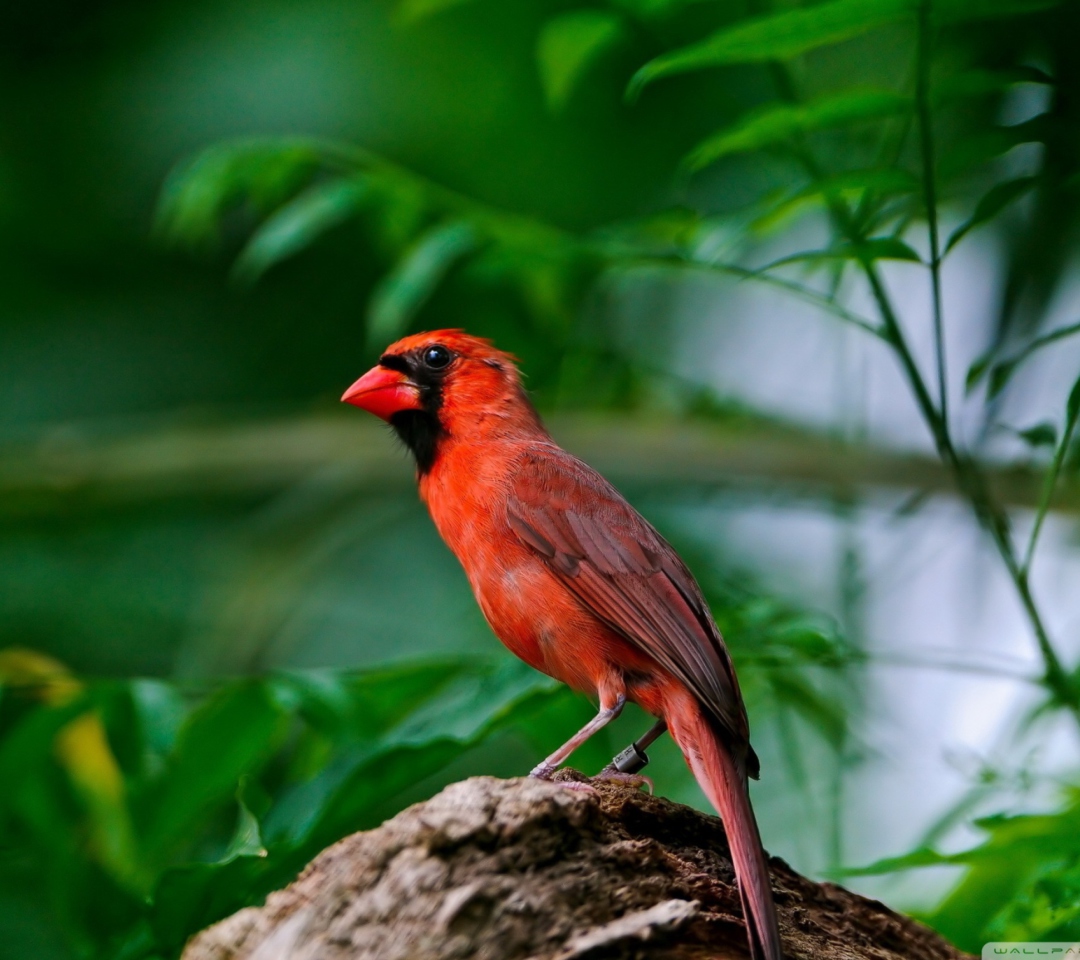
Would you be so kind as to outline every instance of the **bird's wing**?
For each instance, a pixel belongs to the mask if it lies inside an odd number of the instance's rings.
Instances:
[[[515,465],[514,490],[508,504],[508,523],[519,539],[539,556],[586,609],[684,683],[722,726],[734,747],[748,744],[748,722],[731,661],[694,578],[673,549],[610,484],[589,467],[556,446],[545,444],[530,447]],[[752,769],[756,760],[751,750],[748,760]]]

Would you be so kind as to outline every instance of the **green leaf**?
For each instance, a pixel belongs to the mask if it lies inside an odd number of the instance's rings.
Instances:
[[[996,397],[1008,383],[1017,368],[1033,354],[1050,344],[1080,333],[1080,322],[1054,330],[1032,341],[1016,354],[991,367],[993,351],[986,353],[973,364],[967,374],[966,388],[969,394],[990,368],[990,378],[988,388],[988,394],[990,398]]]
[[[74,812],[52,786],[60,769],[55,754],[55,743],[62,729],[91,708],[88,700],[80,695],[68,703],[56,707],[38,706],[31,709],[0,742],[0,781],[6,785],[0,793],[0,829],[7,827],[16,816],[42,837],[62,843],[62,825],[74,819]]]
[[[333,736],[369,741],[382,735],[410,715],[451,681],[479,665],[467,659],[426,661],[358,672],[344,672],[336,670],[308,670],[285,673],[278,679],[299,697],[299,712],[314,728]]]
[[[184,843],[193,827],[212,809],[225,803],[234,796],[242,778],[260,767],[277,747],[287,714],[267,683],[246,681],[226,688],[191,713],[180,732],[175,751],[161,777],[154,783],[143,801],[148,820],[144,833],[144,844],[150,860],[160,860]]]
[[[853,171],[814,181],[805,187],[785,197],[753,221],[753,229],[760,232],[771,230],[803,206],[825,198],[858,198],[868,193],[883,197],[894,197],[916,193],[921,182],[910,173],[897,169],[869,169]]]
[[[218,242],[221,219],[227,210],[244,202],[250,203],[258,212],[268,212],[293,194],[318,168],[322,158],[315,146],[306,143],[285,141],[269,142],[252,141],[216,145],[176,168],[169,176],[163,188],[156,214],[156,232],[168,241],[196,249],[212,247]]]
[[[1046,446],[1055,447],[1057,440],[1057,429],[1053,423],[1046,421],[1021,431],[1017,431],[1017,435],[1032,447]]]
[[[858,204],[869,195],[881,201],[900,198],[920,191],[920,182],[918,178],[902,170],[858,170],[816,180],[800,190],[787,194],[778,202],[761,203],[765,210],[751,221],[751,229],[762,235],[788,228],[797,216],[825,202],[838,200],[852,204]]]
[[[515,658],[501,657],[494,668],[482,674],[464,674],[408,718],[405,722],[388,734],[387,742],[410,745],[425,743],[448,737],[460,743],[472,743],[503,722],[512,718],[515,708],[531,697],[547,694],[560,688],[557,682]]]
[[[990,400],[996,398],[1003,390],[1020,364],[1022,357],[1015,357],[997,364],[992,367],[989,378],[987,395]]]
[[[1080,851],[1080,826],[1077,815],[1080,811],[1075,804],[1057,814],[987,818],[976,823],[989,834],[987,841],[977,847],[954,856],[953,861],[970,865],[963,879],[928,919],[934,927],[965,949],[975,949],[990,937],[991,925],[1009,906],[1025,897],[1045,867],[1060,864],[1063,858],[1075,860]]]
[[[852,254],[861,260],[866,261],[885,259],[922,263],[920,255],[907,244],[895,237],[883,237],[868,240],[861,244],[851,246]]]
[[[422,236],[403,256],[397,265],[381,282],[373,294],[368,313],[368,343],[379,346],[397,339],[406,329],[418,311],[428,299],[454,263],[476,248],[477,238],[473,225],[463,221],[453,221],[434,228]]]
[[[869,262],[880,259],[890,259],[922,263],[921,259],[917,252],[897,238],[889,237],[869,239],[861,244],[842,244],[823,250],[805,252],[792,255],[772,262],[761,268],[760,272],[795,263],[811,263],[841,259],[848,259]]]
[[[372,825],[374,815],[393,795],[438,771],[467,747],[474,746],[497,729],[512,722],[516,710],[536,698],[552,697],[559,685],[519,661],[505,657],[495,669],[461,674],[395,728],[343,755],[316,779],[297,788],[282,806],[267,818],[265,830],[272,843],[305,843],[324,844],[354,830]]]
[[[261,834],[259,822],[244,798],[244,783],[237,791],[238,818],[236,828],[221,862],[227,862],[242,856],[255,856],[262,857],[266,855],[266,851]]]
[[[844,876],[870,876],[886,874],[908,869],[945,865],[954,863],[953,859],[928,848],[919,848],[904,855],[881,859],[863,867],[843,869]]]
[[[690,170],[699,170],[727,155],[757,150],[789,141],[794,136],[853,123],[893,116],[908,111],[912,105],[909,98],[884,90],[855,90],[802,105],[770,105],[754,112],[730,128],[722,130],[705,140],[688,155],[684,162]]]
[[[1075,423],[1080,415],[1080,379],[1078,379],[1071,390],[1066,406],[1067,414],[1067,420]]]
[[[153,892],[150,919],[157,946],[168,954],[176,955],[184,944],[193,934],[244,907],[255,904],[275,885],[272,878],[281,877],[280,882],[286,882],[293,870],[285,869],[261,856],[240,856],[218,863],[192,863],[170,868],[163,873]]]
[[[969,395],[983,378],[989,369],[992,362],[995,350],[991,349],[978,357],[971,365],[967,372],[965,380],[965,394]]]
[[[186,714],[185,705],[175,686],[159,680],[139,679],[127,684],[137,719],[148,765],[159,763],[173,750]]]
[[[366,192],[365,182],[356,180],[338,179],[315,185],[297,196],[274,212],[259,228],[249,240],[236,261],[233,273],[236,279],[248,283],[256,281],[272,266],[302,251],[320,236],[357,213]]]
[[[1032,934],[1046,930],[1017,923],[1023,916],[1024,906],[1039,902],[1039,914],[1033,918],[1029,909],[1026,920],[1045,921],[1048,916],[1066,917],[1075,906],[1072,881],[1051,888],[1044,879],[1057,874],[1062,864],[1075,864],[1080,856],[1080,806],[1073,802],[1058,813],[1030,816],[996,816],[975,822],[989,836],[977,847],[946,856],[924,847],[904,856],[884,860],[849,873],[862,875],[888,873],[898,870],[939,865],[960,865],[968,867],[961,881],[928,919],[933,927],[964,949],[974,950],[987,940],[1001,939],[1002,923],[1011,923],[1011,939],[1033,939]]]
[[[1054,862],[1038,864],[1027,883],[1004,909],[999,912],[987,927],[987,934],[995,940],[1011,942],[1029,940],[1055,940],[1080,936],[1080,863],[1074,859],[1071,863]]]
[[[951,234],[945,248],[946,254],[973,229],[993,218],[1015,200],[1034,187],[1038,179],[1032,176],[1026,176],[997,184],[980,199],[972,216]]]
[[[853,38],[870,30],[902,19],[912,13],[916,6],[915,0],[831,0],[811,7],[794,9],[740,22],[719,31],[703,41],[665,54],[643,65],[629,82],[628,97],[635,98],[648,83],[665,76],[724,65],[786,60],[818,48]]]
[[[270,860],[262,839],[259,823],[244,799],[242,786],[237,791],[238,820],[234,834],[223,856],[217,862],[183,864],[164,871],[153,891],[150,919],[159,946],[169,950],[179,947],[194,933],[247,905],[257,902],[267,890],[267,879],[290,873],[294,861],[280,852],[274,860]]]
[[[617,44],[624,37],[624,24],[619,14],[606,10],[586,8],[563,13],[547,21],[541,29],[537,42],[536,57],[548,108],[553,112],[560,112],[566,105],[575,88],[591,65],[605,52]]]

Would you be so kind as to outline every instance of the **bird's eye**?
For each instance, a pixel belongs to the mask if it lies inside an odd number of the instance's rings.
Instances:
[[[426,366],[435,369],[440,369],[445,367],[450,363],[452,356],[449,350],[445,347],[441,345],[434,345],[425,349],[423,353],[423,360]]]

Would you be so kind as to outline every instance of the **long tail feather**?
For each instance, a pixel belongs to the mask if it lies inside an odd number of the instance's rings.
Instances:
[[[753,960],[782,960],[780,941],[767,864],[743,775],[729,749],[719,738],[695,701],[688,698],[668,720],[672,735],[682,750],[699,784],[722,818],[729,844],[747,928]]]

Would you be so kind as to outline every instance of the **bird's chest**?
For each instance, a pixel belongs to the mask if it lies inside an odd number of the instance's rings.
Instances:
[[[434,470],[421,482],[421,491],[438,531],[462,564],[480,607],[492,629],[510,651],[535,668],[577,686],[577,678],[561,677],[553,651],[575,620],[581,618],[581,610],[556,580],[539,557],[521,543],[507,521],[508,486],[504,485],[505,476],[489,475],[479,463],[471,473],[472,482],[460,489]]]

